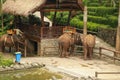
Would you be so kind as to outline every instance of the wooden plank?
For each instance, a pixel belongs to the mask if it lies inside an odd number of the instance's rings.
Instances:
[[[57,11],[61,12],[66,11],[73,11],[71,10],[79,11],[79,9],[73,9],[75,8],[69,9],[71,8],[67,9],[44,9],[40,11],[45,12],[53,12]]]
[[[120,74],[120,72],[95,72],[95,77],[98,77],[98,74]]]

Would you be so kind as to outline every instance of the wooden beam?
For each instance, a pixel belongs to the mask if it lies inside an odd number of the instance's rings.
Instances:
[[[77,9],[44,9],[40,11],[45,12],[52,12],[59,11],[57,12],[69,11],[75,10],[76,11],[80,11]]]
[[[68,3],[70,4],[59,4],[59,7],[72,7],[70,6],[74,7],[72,6],[77,7],[78,7],[78,5],[73,3]],[[44,8],[47,7],[52,7],[57,8],[56,4],[48,4],[44,6]]]
[[[57,12],[55,10],[53,20],[53,26],[57,25],[56,24],[56,20],[55,22]]]
[[[44,20],[44,12],[42,11],[40,11],[41,20],[42,24],[42,27],[45,27]]]

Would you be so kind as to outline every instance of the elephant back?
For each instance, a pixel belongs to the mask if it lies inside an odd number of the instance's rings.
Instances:
[[[58,38],[58,42],[64,44],[65,43],[69,45],[75,44],[74,43],[74,39],[71,37],[72,35],[68,33],[65,33]]]
[[[94,47],[95,45],[95,36],[94,36],[90,34],[88,34],[85,38],[84,40],[89,47]]]

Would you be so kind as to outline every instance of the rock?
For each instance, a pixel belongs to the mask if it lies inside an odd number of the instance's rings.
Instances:
[[[0,67],[0,71],[4,71],[4,69],[1,65]]]
[[[24,64],[24,66],[26,69],[31,68],[32,68],[31,64]]]
[[[31,67],[39,67],[39,64],[35,63],[30,64],[33,66]]]
[[[12,68],[14,68],[14,65],[9,66]]]
[[[21,68],[19,64],[16,64],[16,66],[15,64],[13,68],[16,70],[20,70]]]
[[[4,68],[8,71],[12,70],[12,68],[7,66]]]
[[[24,65],[19,65],[20,67],[20,69],[25,69]]]

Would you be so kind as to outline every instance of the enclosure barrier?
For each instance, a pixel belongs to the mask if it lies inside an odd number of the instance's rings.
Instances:
[[[120,74],[120,72],[95,72],[95,77],[98,77],[98,74]]]
[[[102,55],[105,55],[106,56],[114,59],[114,64],[116,59],[117,60],[120,61],[120,58],[117,57],[117,54],[120,54],[120,52],[118,51],[112,50],[107,48],[101,47],[99,47],[99,51],[100,59]],[[102,53],[103,48],[105,50],[106,50],[110,51],[114,53],[114,55],[112,56],[105,54]]]

